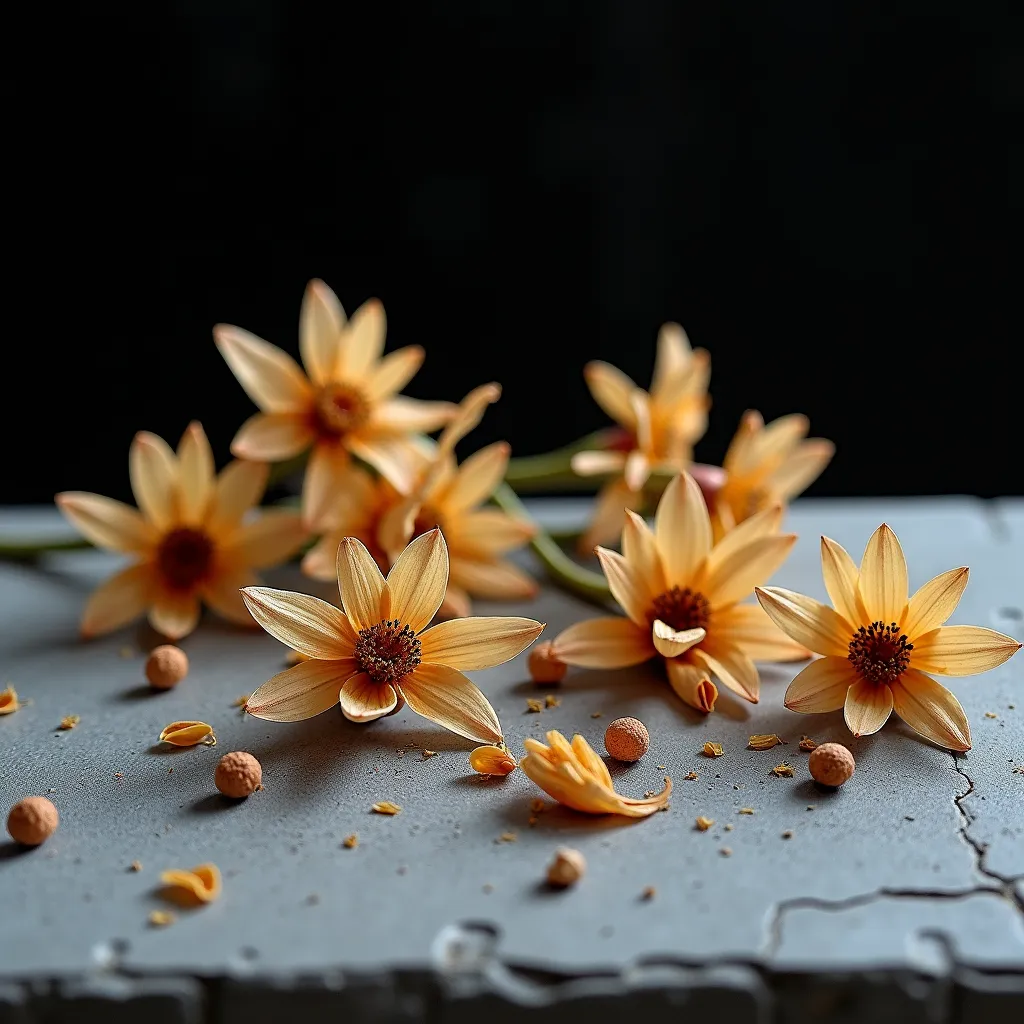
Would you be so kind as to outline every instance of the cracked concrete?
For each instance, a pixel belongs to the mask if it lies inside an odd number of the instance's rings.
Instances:
[[[824,1006],[883,1019],[971,1021],[1024,994],[1024,852],[1021,847],[1024,746],[1024,662],[952,684],[972,718],[976,748],[961,760],[920,741],[895,721],[876,737],[852,742],[838,715],[799,717],[780,705],[794,667],[765,668],[762,703],[753,709],[727,701],[707,719],[681,708],[655,671],[572,672],[558,690],[561,706],[527,715],[525,697],[556,690],[529,684],[522,661],[474,676],[493,699],[512,745],[551,728],[582,731],[598,750],[606,723],[627,712],[647,722],[653,749],[637,766],[615,768],[619,789],[639,795],[670,774],[676,787],[670,811],[639,823],[612,825],[553,808],[530,825],[529,799],[539,794],[519,772],[497,783],[469,773],[466,745],[406,712],[369,727],[354,726],[332,713],[290,727],[240,717],[230,703],[282,667],[280,644],[210,622],[185,644],[194,667],[187,681],[170,693],[152,695],[143,684],[139,648],[153,641],[143,629],[82,646],[73,639],[82,598],[114,562],[99,554],[56,556],[38,567],[0,565],[3,673],[32,704],[0,722],[2,804],[34,791],[49,795],[60,807],[63,827],[45,847],[25,855],[0,842],[0,877],[6,892],[0,928],[0,1022],[54,1018],[52,1007],[101,979],[122,979],[122,988],[88,996],[108,1014],[129,1013],[138,982],[185,982],[155,1020],[273,1020],[272,1006],[299,1006],[309,1022],[346,1012],[393,1020],[455,1019],[493,1006],[500,1019],[525,1006],[540,1016],[573,1007],[599,1017],[643,1004],[655,1019],[717,1003],[748,1019],[783,1019]],[[955,619],[1024,633],[1013,612],[1024,607],[1016,565],[1024,546],[1000,510],[968,499],[919,502],[804,502],[789,513],[801,540],[774,582],[824,598],[816,536],[824,531],[858,554],[882,518],[898,531],[909,558],[912,585],[956,564],[972,565],[972,581]],[[215,860],[225,873],[225,898],[162,929],[146,927],[160,869]],[[852,783],[832,794],[813,786],[796,743],[802,733],[848,743],[859,761]],[[229,749],[250,749],[264,764],[266,791],[230,806],[211,787],[215,759]],[[158,730],[175,718],[204,718],[217,728],[218,748],[164,753],[153,747]],[[567,893],[550,893],[539,883],[555,845],[580,847],[590,863],[584,884]],[[554,632],[595,609],[547,590],[535,606],[492,605],[487,611],[535,614]],[[744,749],[753,732],[778,732],[790,745],[762,753]],[[391,820],[367,812],[380,799],[396,799],[404,811]],[[698,754],[706,738],[723,742],[726,755],[711,761]],[[795,766],[795,779],[775,779],[769,769],[783,759]],[[63,734],[53,727],[70,712],[83,716],[79,728]],[[306,586],[290,569],[276,576],[275,585]],[[692,828],[698,813],[716,820],[707,834]],[[452,934],[472,951],[452,961]],[[580,507],[564,502],[553,512],[569,519]],[[351,831],[361,838],[355,851],[340,846]]]

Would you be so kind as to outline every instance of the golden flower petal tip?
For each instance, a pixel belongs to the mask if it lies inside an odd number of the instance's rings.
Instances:
[[[6,715],[11,714],[19,710],[22,705],[19,701],[18,695],[13,686],[8,685],[4,690],[0,691],[0,715]]]
[[[615,791],[607,766],[581,735],[575,735],[571,743],[557,730],[546,733],[547,745],[530,737],[523,741],[528,754],[520,761],[520,767],[527,776],[550,796],[567,807],[589,814],[616,814],[633,818],[642,818],[667,807],[672,790],[671,780],[666,776],[663,792],[640,800],[623,797]]]
[[[220,896],[222,888],[221,873],[215,864],[206,863],[187,870],[169,870],[161,873],[160,880],[164,888],[160,894],[166,899],[184,906],[196,906],[212,902]]]

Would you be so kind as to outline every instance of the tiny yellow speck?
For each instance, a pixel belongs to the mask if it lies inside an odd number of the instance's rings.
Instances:
[[[398,805],[390,801],[381,801],[373,804],[371,810],[379,814],[388,815],[395,815],[401,812],[402,808]]]
[[[998,719],[998,714],[991,712],[985,712],[984,718],[993,719]]]
[[[727,831],[731,831],[734,829],[734,825],[731,823],[729,823],[724,826],[724,830]]]
[[[494,842],[505,843],[516,842],[518,839],[517,833],[510,831],[506,831],[499,836]]]
[[[748,749],[758,750],[760,751],[769,749],[784,742],[777,734],[754,734],[749,737],[748,742]]]
[[[705,756],[710,758],[722,756],[724,752],[722,744],[715,742],[707,741],[703,747],[702,752]]]
[[[349,835],[344,839],[342,844],[344,848],[353,849],[358,846],[358,835],[354,833]]]
[[[730,847],[722,847],[720,850],[720,854],[725,857],[731,856],[733,851]]]
[[[807,736],[802,736],[799,742],[799,750],[806,752],[814,751],[818,745],[816,741]]]
[[[785,763],[783,763],[778,765],[771,770],[776,777],[786,777],[790,778],[794,777],[794,771],[793,767]]]
[[[75,728],[80,722],[80,716],[76,715],[68,715],[62,719],[59,725],[59,730],[70,730]]]
[[[706,831],[714,825],[714,820],[703,816],[698,816],[695,821],[695,827],[702,832]]]
[[[176,919],[176,915],[169,911],[155,910],[150,913],[148,918],[150,925],[157,927],[163,927],[172,924]]]

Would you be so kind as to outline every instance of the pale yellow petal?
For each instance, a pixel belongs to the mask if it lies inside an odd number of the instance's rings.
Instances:
[[[723,459],[723,468],[729,477],[741,478],[753,472],[756,467],[756,440],[765,425],[760,413],[755,410],[747,410],[741,418],[740,423]]]
[[[761,605],[773,621],[793,640],[812,651],[824,655],[846,657],[854,629],[833,609],[809,597],[782,588],[772,587],[763,588],[757,587],[755,593]]]
[[[884,624],[900,623],[905,616],[908,598],[907,566],[902,549],[896,536],[886,524],[882,524],[872,535],[867,545],[862,561],[859,587],[870,621],[880,621]]]
[[[758,671],[750,657],[738,646],[712,636],[702,644],[699,650],[693,652],[693,660],[699,662],[702,658],[709,669],[721,683],[751,703],[757,703],[759,699],[760,679]]]
[[[127,567],[103,583],[90,595],[83,613],[80,630],[83,637],[88,638],[105,634],[113,631],[141,616],[149,602],[153,589],[153,568],[145,563]]]
[[[706,631],[701,627],[680,631],[674,629],[660,619],[656,619],[652,626],[652,641],[655,648],[664,658],[674,658],[684,653],[706,638]]]
[[[302,572],[310,578],[322,581],[331,581],[336,579],[337,552],[342,539],[346,534],[340,531],[324,534],[304,555],[301,565]]]
[[[605,483],[598,493],[592,518],[579,543],[581,552],[590,554],[596,544],[605,544],[619,539],[624,523],[626,510],[638,507],[642,501],[642,495],[630,491],[623,478],[618,478]]]
[[[640,626],[646,626],[649,621],[647,614],[657,594],[652,592],[649,581],[643,578],[629,565],[621,554],[599,546],[596,552],[613,597],[633,622]]]
[[[506,442],[497,442],[481,449],[465,460],[458,469],[457,475],[445,494],[445,505],[453,511],[461,511],[474,508],[492,495],[506,472],[511,448]]]
[[[256,718],[279,722],[294,722],[311,718],[336,706],[342,686],[357,670],[354,659],[335,661],[311,660],[303,662],[272,677],[249,698],[245,710]]]
[[[317,385],[321,386],[334,380],[340,348],[341,332],[345,324],[345,313],[336,295],[322,280],[312,280],[308,284],[304,293],[300,314],[299,337],[299,347],[301,358],[310,379]]]
[[[409,345],[386,355],[372,371],[362,385],[363,393],[370,402],[379,402],[390,398],[402,391],[419,370],[425,357],[425,350],[420,345]]]
[[[386,334],[386,316],[382,303],[374,298],[366,301],[354,312],[342,334],[339,358],[336,369],[337,379],[359,383],[368,378],[377,365],[383,352]]]
[[[367,437],[354,436],[347,439],[347,444],[351,452],[371,466],[402,494],[408,494],[413,488],[422,469],[424,452],[421,446],[412,438],[401,435],[374,434]]]
[[[657,596],[667,590],[664,572],[654,535],[642,517],[628,509],[622,535],[622,548],[623,556],[636,578],[646,581],[647,588],[652,596]]]
[[[255,414],[243,423],[231,443],[231,453],[238,458],[256,461],[276,462],[293,458],[307,449],[316,440],[316,432],[309,417],[302,413],[260,413]]]
[[[477,742],[488,743],[499,743],[503,740],[500,723],[488,700],[476,686],[459,671],[446,666],[421,664],[411,674],[404,677],[400,685],[409,708],[418,714],[457,734]]]
[[[437,442],[442,451],[449,453],[453,450],[456,443],[478,426],[489,405],[497,401],[501,395],[501,386],[493,381],[475,388],[467,394],[453,411],[450,419]]]
[[[171,640],[178,640],[190,634],[198,625],[200,616],[200,603],[197,594],[178,592],[161,589],[152,595],[152,605],[149,610],[148,617],[150,623],[155,630]]]
[[[938,628],[953,614],[968,583],[969,570],[966,566],[944,572],[922,585],[910,599],[906,619],[899,625],[912,642],[918,637]]]
[[[246,567],[242,566],[221,572],[212,579],[204,583],[201,588],[201,596],[204,603],[224,619],[247,628],[256,628],[257,624],[245,603],[241,589],[258,585],[258,578]]]
[[[398,706],[398,696],[393,686],[387,683],[376,683],[365,673],[359,673],[348,678],[340,690],[339,702],[342,712],[347,719],[356,722],[366,722],[375,720],[390,714]]]
[[[417,634],[428,625],[442,602],[448,582],[449,566],[447,546],[440,529],[435,528],[415,539],[401,554],[388,574],[387,582],[391,597],[391,617],[408,626]]]
[[[898,681],[892,685],[893,709],[897,715],[913,729],[930,741],[946,749],[962,752],[972,749],[970,727],[965,712],[957,699],[950,691],[922,672],[910,669],[903,673]]]
[[[607,765],[580,734],[574,734],[570,745],[573,753],[583,767],[589,772],[601,783],[609,788],[614,789],[613,782]]]
[[[709,553],[699,578],[693,582],[695,586],[702,590],[708,580],[725,578],[729,573],[722,573],[722,566],[730,562],[735,565],[736,556],[739,551],[754,541],[777,534],[782,520],[783,510],[781,505],[776,504],[748,518],[741,523],[727,530],[714,545]]]
[[[792,452],[809,431],[809,419],[801,414],[790,414],[778,418],[767,425],[758,434],[754,443],[757,462],[762,465],[777,466]]]
[[[1021,644],[1012,638],[989,628],[968,625],[964,626],[942,626],[915,638],[910,661],[913,667],[925,672],[948,676],[964,676],[982,673],[1003,664],[1021,648]]]
[[[280,564],[296,552],[308,536],[308,532],[299,513],[283,510],[262,510],[257,518],[240,526],[225,548],[228,558],[254,568],[266,568]]]
[[[170,528],[175,522],[178,512],[178,470],[177,459],[168,445],[160,438],[150,432],[139,432],[135,437],[130,448],[129,459],[131,486],[139,508],[147,519],[159,529],[164,530]]]
[[[651,467],[647,457],[643,451],[637,449],[630,452],[627,457],[623,472],[623,478],[628,488],[634,492],[640,491],[645,485],[650,477]]]
[[[388,399],[377,406],[373,413],[371,424],[373,430],[389,433],[430,433],[445,425],[455,412],[457,407],[451,403],[442,401],[426,401],[399,395]]]
[[[713,607],[727,606],[748,597],[755,587],[766,582],[785,560],[797,538],[795,534],[763,536],[737,549],[728,557],[711,568],[702,591]]]
[[[433,626],[419,635],[422,648],[421,659],[424,664],[438,664],[461,670],[485,669],[506,663],[527,648],[543,631],[545,625],[532,619],[517,617],[478,617],[452,619]]]
[[[724,637],[727,641],[740,647],[755,661],[778,662],[787,662],[804,660],[812,655],[809,650],[788,637],[770,618],[758,603],[734,605],[728,608],[714,610],[712,628],[715,635]]]
[[[304,480],[302,498],[302,513],[304,521],[311,530],[319,531],[330,524],[337,503],[345,493],[350,479],[360,470],[353,465],[347,449],[339,443],[331,441],[323,441],[316,444],[309,459]]]
[[[459,557],[451,559],[450,582],[462,588],[474,597],[497,600],[516,600],[533,598],[538,592],[538,585],[529,575],[510,562],[503,560],[480,560]]]
[[[216,536],[229,534],[237,528],[248,511],[259,504],[265,490],[269,474],[269,466],[265,463],[242,460],[233,460],[222,470],[217,479],[206,523],[207,531]]]
[[[871,683],[864,680],[859,680],[848,689],[845,701],[844,715],[848,728],[857,737],[874,734],[883,726],[888,719],[893,707],[893,693],[887,685]]]
[[[552,643],[552,654],[565,663],[582,667],[610,669],[627,667],[639,664],[656,656],[649,629],[639,627],[626,617],[605,617],[580,622],[571,626],[558,635]]]
[[[362,542],[352,537],[344,537],[340,543],[337,555],[337,570],[342,606],[353,628],[357,631],[370,627],[390,617],[391,602],[387,583],[376,563]]]
[[[713,712],[718,696],[718,690],[710,678],[709,672],[705,664],[698,664],[687,660],[683,658],[666,660],[665,664],[669,683],[674,692],[688,705],[706,713]]]
[[[678,323],[669,322],[662,325],[658,333],[657,352],[652,380],[651,394],[656,402],[665,402],[672,398],[689,371],[692,355],[691,345],[685,331]]]
[[[422,504],[417,490],[412,496],[392,504],[380,517],[377,524],[376,535],[377,541],[392,563],[397,559],[413,538],[416,521],[422,510]]]
[[[522,546],[536,534],[537,526],[533,523],[513,516],[498,509],[486,508],[459,515],[448,527],[449,533],[458,549],[469,557],[475,556],[485,560],[490,557],[502,554]]]
[[[828,537],[822,536],[820,541],[822,572],[826,590],[837,612],[850,624],[866,625],[872,621],[869,617],[860,594],[859,585],[860,573],[852,558],[843,547]]]
[[[658,505],[655,522],[655,534],[668,586],[685,586],[689,584],[711,550],[712,533],[709,515],[700,487],[689,474],[683,473],[673,479],[666,489]]]
[[[766,487],[780,499],[787,502],[804,491],[823,471],[834,455],[835,447],[832,442],[821,439],[812,439],[801,443],[796,451],[789,455],[783,462],[770,476],[766,482]]]
[[[594,399],[610,417],[628,430],[634,430],[636,425],[632,397],[638,387],[631,379],[615,367],[603,361],[594,361],[587,364],[584,369],[585,380]]]
[[[218,348],[241,385],[257,406],[267,413],[299,412],[309,407],[313,397],[312,387],[297,363],[283,351],[247,331],[234,326],[221,324],[213,328],[214,338]]]
[[[608,450],[581,451],[573,455],[570,462],[573,472],[580,476],[590,476],[616,474],[621,474],[625,466],[626,455],[622,452]]]
[[[341,611],[329,603],[308,595],[264,587],[247,587],[242,592],[243,599],[252,616],[266,631],[286,645],[311,658],[323,660],[340,660],[352,657],[356,638],[353,627]]]
[[[178,453],[180,488],[179,515],[185,524],[194,526],[203,523],[214,492],[215,468],[212,450],[201,424],[194,421],[187,428],[179,446]]]
[[[633,410],[635,424],[634,429],[636,447],[627,457],[624,473],[628,485],[634,490],[639,490],[647,480],[648,471],[645,454],[653,451],[653,433],[650,396],[640,388],[635,388],[630,399]],[[634,478],[638,481],[635,485],[631,482]]]
[[[823,657],[813,661],[794,678],[786,691],[785,704],[789,709],[801,713],[819,713],[835,711],[844,707],[848,689],[861,679],[847,659],[838,657]]]
[[[155,544],[158,536],[156,531],[137,510],[126,504],[103,496],[86,492],[62,492],[56,496],[56,503],[64,515],[88,540],[100,546],[114,551],[137,554],[147,551]]]

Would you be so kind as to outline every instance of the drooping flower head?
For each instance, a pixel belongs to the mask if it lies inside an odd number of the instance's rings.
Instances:
[[[739,604],[784,561],[797,536],[778,534],[782,511],[778,505],[755,515],[714,544],[709,514],[700,487],[685,473],[672,480],[659,502],[653,533],[640,516],[629,510],[622,538],[622,554],[599,547],[597,553],[613,596],[628,616],[588,620],[570,627],[553,640],[552,654],[565,663],[592,668],[619,668],[638,664],[656,656],[663,658],[672,689],[689,705],[706,712],[713,711],[718,694],[712,676],[751,703],[758,701],[760,678],[753,659],[769,661],[803,660],[810,652],[781,633],[755,603]]]
[[[90,541],[104,548],[131,556],[135,561],[104,584],[89,598],[80,627],[84,636],[94,636],[119,628],[149,610],[149,621],[157,631],[172,639],[184,637],[198,625],[201,601],[227,619],[250,627],[254,624],[241,599],[238,589],[258,581],[253,570],[278,564],[296,551],[307,534],[297,513],[282,510],[264,511],[251,522],[246,515],[259,503],[267,482],[268,467],[260,462],[234,461],[216,476],[212,453],[202,426],[192,422],[183,437],[176,453],[158,436],[145,432],[137,434],[130,448],[130,477],[139,510],[112,499],[85,492],[62,492],[55,499],[62,512]]]
[[[323,281],[314,280],[307,286],[300,315],[299,347],[306,374],[287,353],[242,329],[222,324],[213,328],[217,346],[240,383],[261,410],[242,425],[232,444],[232,452],[239,457],[275,462],[295,457],[313,446],[303,489],[303,514],[308,525],[318,527],[335,494],[344,489],[352,454],[368,462],[402,492],[410,486],[422,445],[421,433],[439,429],[455,411],[449,402],[421,402],[398,394],[421,366],[425,354],[420,346],[408,346],[382,357],[386,331],[385,313],[379,300],[368,300],[348,321],[336,295]]]
[[[629,443],[621,450],[579,452],[572,460],[572,469],[581,476],[614,474],[601,489],[592,523],[580,543],[585,551],[614,539],[622,529],[624,508],[639,509],[643,499],[642,491],[653,470],[683,471],[692,462],[693,446],[705,433],[710,402],[707,392],[710,374],[710,356],[705,349],[692,350],[684,330],[678,324],[668,323],[661,327],[652,385],[649,393],[636,385],[628,376],[606,362],[590,362],[583,371],[592,395],[605,412],[625,430]]]
[[[822,656],[797,675],[787,690],[785,706],[802,713],[830,712],[843,708],[848,728],[857,736],[873,734],[883,726],[893,711],[917,732],[938,745],[954,751],[967,751],[971,746],[969,723],[956,697],[929,675],[964,676],[983,672],[1001,665],[1021,648],[1020,642],[986,627],[942,625],[954,611],[969,580],[967,567],[953,569],[934,577],[908,598],[908,574],[904,554],[895,533],[883,523],[869,540],[859,569],[842,546],[823,536],[820,543],[824,583],[834,609],[802,594],[778,588],[758,588],[757,596],[767,613],[790,637]]]
[[[273,677],[251,696],[245,708],[253,716],[274,721],[295,721],[313,717],[339,704],[345,716],[355,722],[367,722],[397,712],[405,703],[418,714],[458,734],[478,742],[501,744],[502,734],[498,718],[484,695],[460,670],[487,668],[503,664],[529,646],[545,627],[532,619],[509,617],[458,618],[427,628],[444,598],[449,568],[447,548],[441,531],[435,528],[410,543],[385,578],[360,540],[346,537],[338,548],[337,571],[343,611],[326,602],[305,595],[266,588],[247,588],[242,594],[253,616],[269,633],[310,659]]]
[[[752,515],[775,504],[785,505],[810,485],[823,471],[833,456],[835,447],[832,442],[818,438],[807,439],[809,420],[804,415],[792,414],[778,418],[766,426],[759,411],[746,411],[724,458],[725,481],[716,495],[712,519],[716,538]]]
[[[447,539],[450,562],[450,576],[442,614],[464,616],[471,613],[470,597],[513,600],[533,597],[538,590],[534,580],[501,556],[526,542],[535,533],[535,525],[495,508],[480,508],[504,477],[511,449],[502,441],[483,448],[458,466],[453,447],[478,424],[486,408],[500,397],[500,387],[493,383],[477,388],[463,400],[432,452],[423,455],[409,494],[403,495],[385,481],[372,481],[365,473],[339,497],[332,511],[331,527],[303,562],[304,570],[316,579],[333,578],[337,548],[344,535],[356,536],[365,543],[382,569],[391,566],[412,538],[438,525]]]

